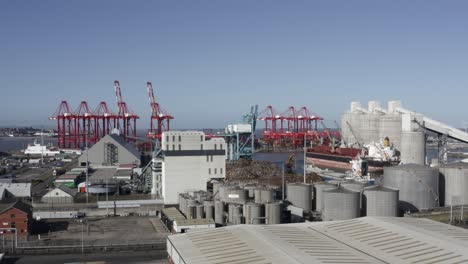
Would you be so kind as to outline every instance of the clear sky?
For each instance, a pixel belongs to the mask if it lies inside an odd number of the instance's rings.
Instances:
[[[351,100],[359,100],[364,103],[373,98],[385,103],[388,99],[401,99],[408,108],[424,113],[433,118],[458,126],[467,121],[468,75],[468,1],[272,1],[194,1],[40,1],[0,0],[0,125],[54,125],[47,120],[64,98],[76,109],[81,100],[86,100],[94,107],[103,99],[115,108],[113,80],[120,80],[124,99],[140,117],[139,128],[149,127],[149,105],[146,93],[146,81],[152,81],[158,102],[176,118],[173,123],[175,128],[197,128],[222,127],[238,120],[255,103],[262,109],[270,105],[281,111],[291,105],[308,107],[328,120],[330,125],[348,108]]]

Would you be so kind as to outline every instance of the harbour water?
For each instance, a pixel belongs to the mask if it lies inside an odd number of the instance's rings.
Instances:
[[[38,137],[0,137],[0,152],[5,152],[23,150],[27,148],[28,144],[32,144],[33,143],[35,139],[40,143],[42,138]],[[57,138],[46,138],[46,137],[42,140],[44,140],[44,144],[47,145],[52,144],[53,146],[57,146]]]

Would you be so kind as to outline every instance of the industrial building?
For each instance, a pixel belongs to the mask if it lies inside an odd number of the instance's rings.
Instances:
[[[153,159],[153,194],[157,195],[158,193],[164,198],[165,204],[178,204],[178,194],[190,191],[207,190],[207,184],[211,179],[216,178],[221,179],[225,178],[226,144],[224,138],[216,138],[206,139],[204,133],[199,131],[170,131],[162,133],[161,147],[163,158],[158,160]]]
[[[135,148],[133,144],[126,142],[124,137],[120,135],[118,131],[114,130],[113,133],[106,135],[79,157],[79,164],[84,167],[88,161],[89,166],[96,168],[102,167],[117,166],[121,164],[133,164],[138,167],[141,163],[141,153]]]
[[[17,235],[17,239],[27,239],[31,221],[32,219],[32,212],[31,207],[23,202],[16,199],[0,202],[0,223],[2,223],[2,234],[6,236],[13,236]]]
[[[426,219],[383,217],[365,217],[351,220],[326,222],[311,222],[295,224],[271,225],[240,225],[200,231],[194,231],[187,234],[170,235],[167,240],[167,251],[172,263],[178,264],[187,263],[201,263],[205,264],[216,263],[305,263],[397,263],[401,264],[410,263],[468,263],[468,230]]]
[[[387,138],[396,149],[401,154],[400,159],[403,164],[410,163],[424,165],[426,156],[426,131],[430,131],[438,134],[439,154],[439,161],[446,161],[446,148],[447,138],[451,138],[468,144],[468,133],[434,120],[422,114],[407,109],[403,107],[400,101],[389,101],[387,109],[381,107],[379,102],[375,101],[370,101],[367,108],[361,106],[361,102],[351,102],[351,106],[349,110],[344,113],[341,121],[342,139],[345,144],[349,146],[357,145],[361,147],[365,144],[381,143]]]
[[[216,227],[213,218],[204,218],[188,219],[183,215],[180,212],[177,208],[173,207],[164,208],[161,213],[161,218],[168,228],[172,233],[183,233],[190,232],[194,230],[207,229],[212,229]]]
[[[31,183],[0,183],[0,196],[2,197],[4,196],[4,192],[7,191],[12,195],[15,197],[22,198],[30,198],[31,196]]]
[[[65,185],[60,185],[60,186],[53,189],[46,193],[41,199],[42,202],[52,204],[70,204],[74,202],[74,199],[78,191],[77,188],[70,188]]]

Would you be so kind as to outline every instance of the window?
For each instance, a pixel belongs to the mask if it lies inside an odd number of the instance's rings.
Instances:
[[[119,150],[117,146],[109,142],[106,142],[104,146],[104,161],[105,165],[115,165],[119,160]]]
[[[211,155],[210,160],[211,158],[211,162],[213,162],[213,155]]]
[[[200,140],[202,143],[203,139],[203,135],[200,136]]]
[[[220,150],[224,149],[223,148],[223,145],[221,143],[220,145]]]
[[[223,174],[223,168],[220,168],[220,174]]]
[[[217,174],[217,168],[214,169],[214,174]]]
[[[169,150],[169,144],[166,145],[166,150]]]
[[[178,145],[178,150],[181,151],[181,144]]]
[[[208,169],[208,174],[211,175],[211,168]]]
[[[214,150],[217,150],[217,144],[214,144]]]
[[[172,136],[172,141],[175,141],[175,135]]]
[[[175,144],[172,145],[172,150],[175,151]]]
[[[56,194],[57,197],[59,194],[59,192],[54,193]]]
[[[201,150],[203,150],[203,144],[199,145],[201,146]]]
[[[206,161],[209,162],[209,155],[206,156]]]
[[[178,138],[179,142],[181,142],[181,135],[179,135]]]
[[[15,218],[15,214],[11,214],[11,218]]]
[[[166,141],[169,142],[169,136],[166,136]]]

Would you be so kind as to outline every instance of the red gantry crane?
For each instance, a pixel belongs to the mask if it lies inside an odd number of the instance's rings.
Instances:
[[[58,144],[59,148],[68,148],[77,147],[77,143],[75,137],[76,133],[75,129],[76,121],[74,113],[69,106],[67,101],[63,100],[60,104],[55,112],[48,120],[57,120],[57,124]]]
[[[114,85],[116,96],[118,110],[117,117],[117,127],[128,141],[136,141],[136,121],[140,117],[134,113],[127,105],[122,98],[121,90],[119,81],[114,81]]]
[[[75,111],[76,123],[75,132],[76,130],[77,143],[78,147],[83,147],[87,145],[87,143],[92,144],[96,143],[98,139],[97,132],[97,128],[96,115],[91,110],[86,101],[82,101],[78,107]]]
[[[110,133],[112,129],[116,127],[117,115],[111,111],[109,107],[107,106],[106,102],[102,101],[103,102],[100,102],[98,106],[94,112],[96,116],[97,124],[97,129],[96,127],[97,135],[99,139]]]
[[[157,138],[160,139],[162,132],[170,130],[170,120],[175,118],[169,114],[164,110],[161,107],[155,98],[153,88],[151,82],[147,82],[147,90],[148,96],[150,103],[151,114],[150,121],[150,129],[148,130],[147,137],[151,139]]]
[[[307,107],[303,107],[298,110],[293,106],[290,106],[286,111],[279,113],[271,106],[267,106],[259,115],[258,120],[264,121],[263,140],[270,145],[275,146],[280,146],[301,147],[304,143],[304,137],[307,141],[316,140],[322,138],[326,141],[329,141],[330,134],[331,135],[339,138],[339,133],[334,133],[330,131],[317,132],[317,122],[324,119],[313,114]]]

